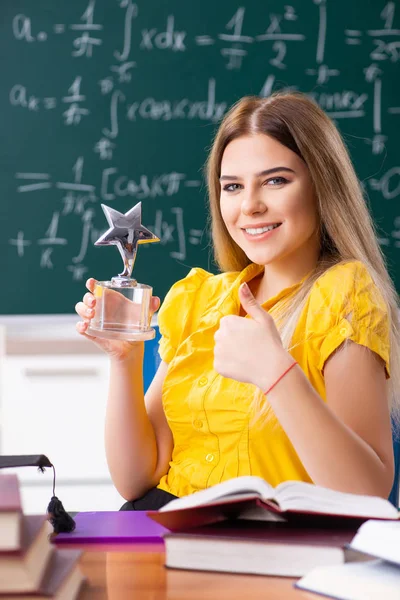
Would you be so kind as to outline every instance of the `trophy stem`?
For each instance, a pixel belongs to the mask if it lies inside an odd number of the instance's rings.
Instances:
[[[136,257],[136,250],[135,250],[132,257],[130,258],[126,256],[126,254],[120,251],[120,253],[123,259],[124,264],[124,268],[123,272],[119,274],[120,279],[121,278],[127,278],[127,279],[131,278],[132,273]]]

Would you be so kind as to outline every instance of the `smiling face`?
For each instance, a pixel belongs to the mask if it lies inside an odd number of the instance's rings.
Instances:
[[[303,255],[306,264],[313,256],[317,260],[319,248],[317,203],[309,171],[303,160],[295,153],[272,138],[264,134],[256,134],[237,138],[228,144],[222,157],[220,182],[221,186],[220,202],[221,214],[230,235],[251,261],[257,264],[264,265],[290,260],[300,261]]]

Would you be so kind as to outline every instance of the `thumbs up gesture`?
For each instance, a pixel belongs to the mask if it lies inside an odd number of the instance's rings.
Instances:
[[[246,283],[239,288],[239,297],[243,308],[251,319],[233,315],[226,316],[221,319],[219,328],[215,334],[214,363],[214,369],[221,375],[241,382],[254,384],[265,392],[276,380],[281,374],[283,370],[293,363],[293,359],[283,347],[281,339],[273,319],[258,303]]]

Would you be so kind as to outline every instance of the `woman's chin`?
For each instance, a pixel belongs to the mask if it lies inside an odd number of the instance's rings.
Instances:
[[[251,262],[255,264],[262,265],[267,265],[273,263],[279,257],[276,255],[271,255],[270,253],[262,252],[248,252],[244,249],[246,255]]]

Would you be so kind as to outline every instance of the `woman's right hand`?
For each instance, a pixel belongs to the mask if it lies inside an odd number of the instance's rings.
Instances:
[[[91,336],[86,333],[90,323],[90,320],[94,317],[96,304],[96,300],[93,294],[96,282],[92,277],[86,281],[86,286],[89,292],[85,294],[82,301],[76,304],[75,309],[82,320],[76,324],[76,328],[79,333],[94,343],[113,358],[123,361],[127,359],[137,351],[140,342],[130,342],[122,340],[115,340]],[[160,299],[154,295],[151,300],[151,316],[158,310],[160,303]]]

